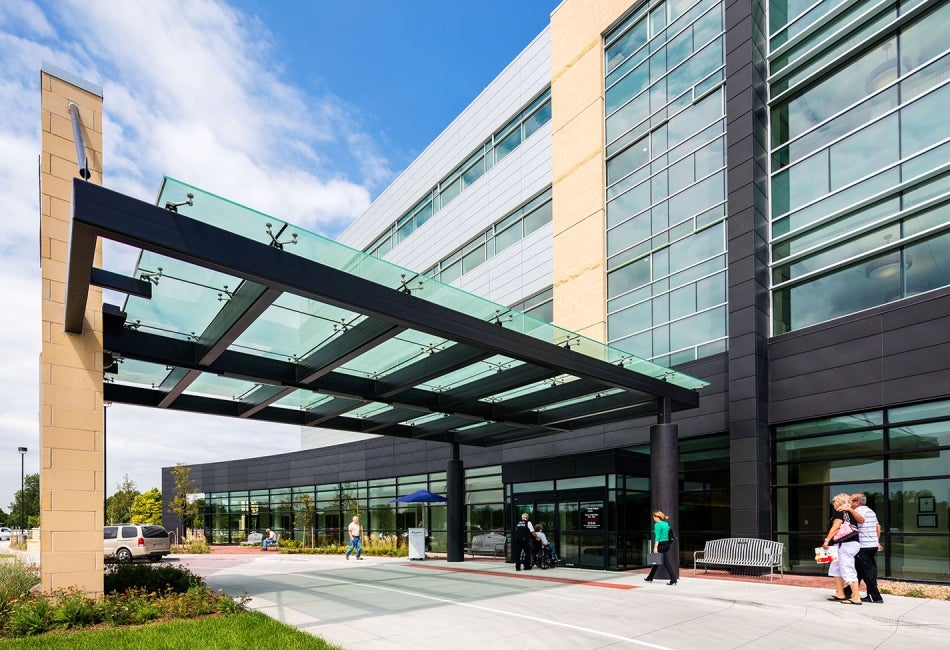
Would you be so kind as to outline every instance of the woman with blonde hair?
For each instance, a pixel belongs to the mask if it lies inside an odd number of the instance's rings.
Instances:
[[[842,493],[835,495],[833,503],[834,511],[829,523],[830,529],[821,547],[827,548],[831,545],[838,545],[838,557],[830,564],[828,575],[835,579],[835,594],[828,597],[828,601],[836,601],[844,604],[861,605],[859,586],[855,562],[855,557],[860,549],[857,526],[864,521],[863,516],[851,509],[851,494]],[[851,598],[846,597],[844,591],[845,582],[851,586]]]
[[[654,529],[654,535],[653,553],[659,553],[662,557],[662,562],[670,578],[668,585],[675,585],[677,582],[677,576],[672,567],[667,554],[671,546],[669,539],[670,528],[667,515],[659,510],[653,513]],[[652,582],[659,565],[653,563],[649,575],[644,579],[648,582]]]

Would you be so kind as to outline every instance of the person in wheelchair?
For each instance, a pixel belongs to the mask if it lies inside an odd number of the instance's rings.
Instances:
[[[535,527],[538,543],[537,556],[539,559],[538,563],[541,568],[547,568],[559,561],[554,545],[549,542],[543,530],[543,526],[539,524]]]

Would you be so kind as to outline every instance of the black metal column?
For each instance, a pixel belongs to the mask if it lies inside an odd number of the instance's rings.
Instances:
[[[679,534],[678,519],[679,496],[678,491],[678,471],[679,467],[678,446],[678,426],[674,424],[662,423],[650,427],[650,447],[651,513],[660,510],[666,514],[671,528]],[[673,543],[668,556],[674,569],[679,573],[679,541]],[[660,566],[656,578],[669,578],[664,567]]]
[[[452,458],[448,461],[446,477],[447,497],[447,562],[464,562],[464,536],[463,531],[464,499],[464,471],[463,464],[460,458],[459,443],[452,443]]]

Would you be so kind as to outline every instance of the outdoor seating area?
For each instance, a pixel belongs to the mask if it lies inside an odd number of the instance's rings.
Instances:
[[[751,538],[726,538],[706,541],[704,549],[694,552],[694,576],[699,565],[703,564],[705,568],[711,565],[719,566],[754,567],[768,568],[771,581],[774,576],[774,570],[778,569],[782,578],[784,579],[782,560],[784,544],[770,540]]]

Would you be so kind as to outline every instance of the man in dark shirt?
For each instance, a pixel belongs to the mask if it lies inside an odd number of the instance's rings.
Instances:
[[[530,570],[532,566],[532,540],[538,538],[530,521],[528,513],[523,513],[520,520],[514,526],[512,537],[516,571],[520,571],[523,563],[525,570]]]

